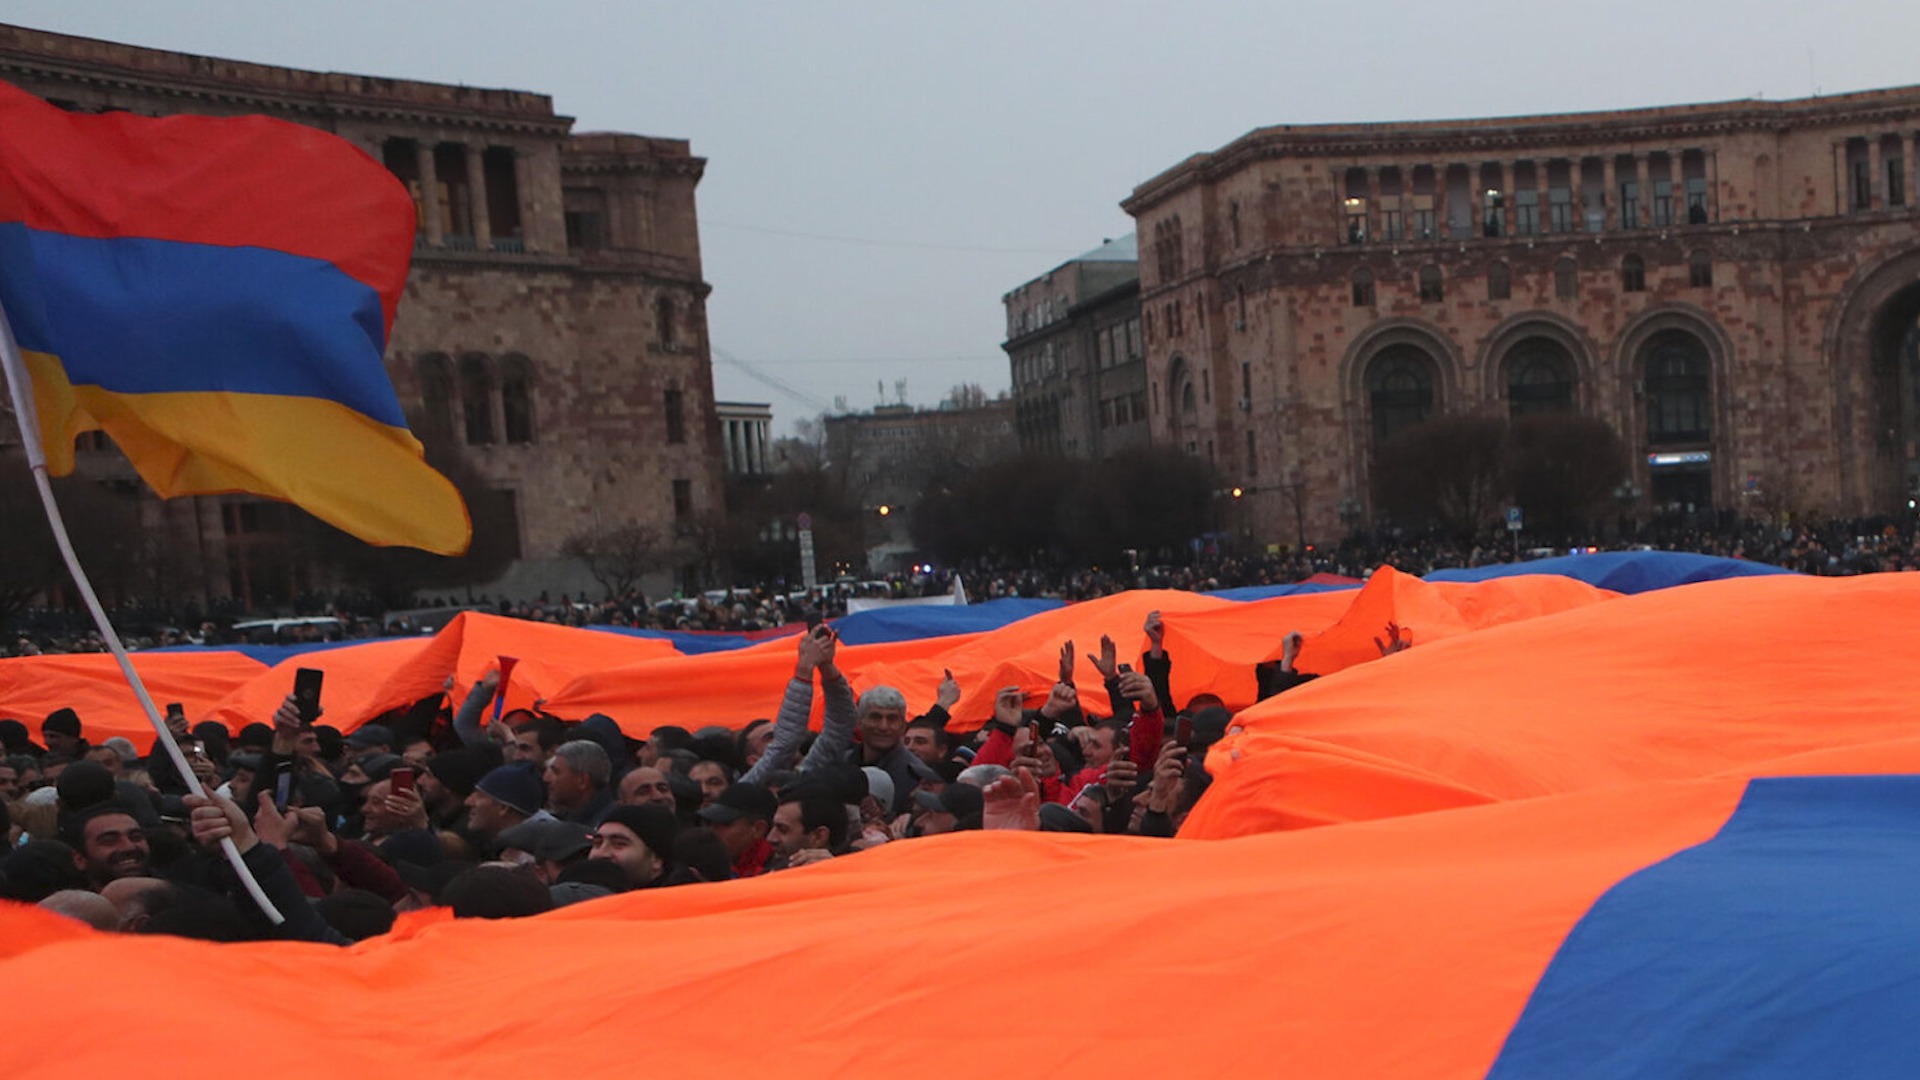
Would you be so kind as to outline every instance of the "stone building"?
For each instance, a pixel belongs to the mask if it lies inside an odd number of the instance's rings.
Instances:
[[[1008,337],[1003,347],[1010,358],[1017,434],[1021,450],[1098,459],[1147,440],[1146,383],[1139,303],[1139,276],[1135,235],[1109,241],[1004,295]]]
[[[409,282],[389,340],[387,362],[401,401],[421,441],[457,446],[489,486],[493,508],[521,558],[497,590],[513,595],[590,585],[557,556],[564,540],[578,530],[632,519],[668,530],[722,508],[722,456],[715,410],[694,191],[705,166],[684,140],[611,133],[577,133],[544,94],[265,66],[0,26],[0,78],[73,111],[269,115],[334,132],[386,165],[413,194],[420,225]],[[263,605],[315,585],[297,559],[263,568],[238,557],[285,515],[281,508],[238,497],[210,496],[150,506],[149,525],[192,535],[205,557],[205,593]],[[118,457],[109,447],[94,446],[89,454]]]
[[[880,405],[868,413],[851,413],[823,418],[827,460],[846,469],[849,486],[870,518],[867,529],[870,568],[881,571],[893,569],[914,549],[910,536],[912,517],[924,493],[972,469],[1013,455],[1019,447],[1014,433],[1014,402],[1004,395],[996,400],[949,401],[940,408],[923,409],[904,404]]]
[[[1573,409],[1608,421],[1632,448],[1634,512],[1787,509],[1818,513],[1878,513],[1904,508],[1920,475],[1920,380],[1915,327],[1920,311],[1920,224],[1914,187],[1920,87],[1783,102],[1754,101],[1498,120],[1268,127],[1186,160],[1140,185],[1125,202],[1143,240],[1142,289],[1152,436],[1207,457],[1249,491],[1246,528],[1259,540],[1292,540],[1298,512],[1306,540],[1330,538],[1370,513],[1369,457],[1380,440],[1433,414]]]

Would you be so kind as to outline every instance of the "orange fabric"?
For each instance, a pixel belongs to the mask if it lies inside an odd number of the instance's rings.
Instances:
[[[918,840],[751,880],[626,894],[515,922],[410,919],[402,932],[348,949],[288,944],[212,946],[171,939],[108,937],[49,922],[43,913],[0,904],[1,980],[19,988],[8,1017],[19,1031],[67,1031],[82,1020],[114,1037],[0,1042],[0,1075],[25,1080],[124,1072],[130,1046],[174,1072],[209,1080],[258,1074],[258,1054],[234,1053],[234,1046],[297,1048],[274,1056],[276,1077],[625,1076],[641,1053],[649,1073],[710,1076],[750,1075],[773,1061],[792,1079],[958,1072],[988,1060],[1112,1075],[1450,1077],[1483,1076],[1559,943],[1603,891],[1626,874],[1709,838],[1736,806],[1743,783],[1726,779],[1597,793],[1207,844],[1111,837],[976,832]],[[499,988],[572,1019],[566,1038],[530,1037],[527,1008],[476,1005],[476,988]],[[955,1019],[1017,1001],[1045,1003],[1045,1017],[976,1025],[956,1041]],[[1196,1020],[1184,1037],[1169,1035],[1167,1002],[1184,1002]],[[623,1032],[640,1016],[648,1033],[643,1052]],[[764,1028],[774,1014],[778,1029],[729,1038],[743,1022]]]
[[[1428,582],[1388,567],[1380,567],[1357,594],[1347,594],[1351,604],[1333,626],[1304,642],[1295,666],[1301,671],[1321,675],[1380,658],[1379,643],[1385,643],[1387,624],[1394,623],[1417,646],[1475,630],[1591,604],[1620,595],[1559,575],[1522,575],[1476,583]]]
[[[1905,647],[1920,607],[1920,575],[1877,575],[1848,579],[1777,577],[1732,579],[1646,593],[1437,641],[1315,681],[1238,715],[1239,731],[1214,748],[1207,761],[1216,783],[1184,825],[1182,836],[1217,838],[1275,829],[1323,825],[1660,779],[1761,773],[1878,772],[1915,763],[1911,737],[1920,676]]]
[[[155,740],[154,730],[111,654],[100,653],[41,656],[0,659],[0,715],[21,719],[37,742],[44,716],[63,707],[72,707],[81,718],[85,737],[95,746],[114,736],[126,737],[144,752]],[[134,665],[159,710],[172,702],[182,703],[189,718],[200,719],[237,688],[266,671],[265,665],[240,653],[211,652],[203,653],[133,653]]]
[[[453,703],[457,706],[474,683],[505,654],[519,658],[509,680],[506,709],[529,707],[584,671],[632,662],[642,657],[677,654],[669,642],[465,612],[430,638],[390,639],[310,653],[281,662],[222,701],[213,716],[235,728],[251,721],[266,722],[291,690],[296,669],[309,666],[326,672],[321,700],[326,722],[347,733],[382,714],[440,693],[449,675],[454,679]]]

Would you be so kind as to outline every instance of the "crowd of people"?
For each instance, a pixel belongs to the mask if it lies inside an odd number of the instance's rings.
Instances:
[[[1229,729],[1230,712],[1211,694],[1173,704],[1162,623],[1154,612],[1143,626],[1150,647],[1130,664],[1108,637],[1087,653],[1114,708],[1105,716],[1084,707],[1074,680],[1076,643],[1061,644],[1058,680],[1034,701],[1017,685],[997,690],[993,720],[972,733],[948,729],[962,689],[949,673],[931,702],[910,703],[898,689],[876,685],[856,697],[836,662],[838,635],[824,622],[799,637],[795,671],[774,714],[734,729],[661,727],[637,739],[600,714],[575,723],[528,710],[500,711],[499,673],[491,670],[456,703],[447,691],[342,734],[296,689],[273,716],[237,732],[170,708],[167,720],[195,786],[160,746],[144,756],[124,737],[91,744],[75,710],[62,708],[39,723],[39,743],[21,720],[0,720],[0,813],[10,845],[0,864],[0,897],[39,905],[106,931],[171,934],[225,941],[280,937],[342,944],[386,932],[401,912],[435,905],[461,918],[523,916],[613,893],[754,877],[950,831],[1008,829],[1171,836],[1208,784],[1203,755]],[[1312,678],[1292,669],[1300,638],[1295,633],[1258,673],[1263,697]],[[226,839],[286,921],[270,923],[219,852]],[[808,728],[816,693],[823,700],[823,729]]]
[[[1014,597],[1086,600],[1132,589],[1157,588],[1202,591],[1290,584],[1321,573],[1362,580],[1377,567],[1390,566],[1418,577],[1439,569],[1472,567],[1516,561],[1516,545],[1504,530],[1464,541],[1454,536],[1393,532],[1356,532],[1338,545],[1253,554],[1215,550],[1113,567],[1046,568],[985,565],[909,571],[866,583],[843,583],[807,591],[774,581],[655,601],[638,592],[611,598],[543,594],[532,599],[424,597],[421,607],[442,612],[463,609],[574,627],[597,625],[703,632],[757,632],[844,613],[858,588],[895,599],[952,593],[956,576],[974,601]],[[1766,563],[1813,575],[1842,575],[1920,569],[1920,532],[1910,518],[1843,519],[1782,525],[1727,516],[1710,523],[1652,525],[1617,532],[1603,539],[1556,535],[1548,546],[1521,548],[1523,558],[1549,552],[1651,549],[1698,553]],[[414,616],[387,617],[366,607],[364,596],[310,594],[293,606],[297,614],[333,616],[336,622],[325,629],[295,626],[283,632],[281,641],[365,639],[421,633],[426,627]],[[114,614],[116,626],[138,628],[127,634],[131,648],[247,643],[229,618],[205,619],[196,614],[130,608]],[[9,655],[104,651],[104,644],[80,612],[30,611],[16,619]]]

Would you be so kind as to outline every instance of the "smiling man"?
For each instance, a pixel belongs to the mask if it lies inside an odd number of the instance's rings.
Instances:
[[[91,887],[97,891],[115,879],[147,876],[150,871],[150,849],[143,829],[125,807],[106,802],[76,814],[65,826],[68,842],[74,849],[74,864],[86,876]]]
[[[906,748],[901,740],[907,728],[907,704],[903,694],[892,686],[875,686],[861,695],[856,706],[856,734],[858,740],[851,763],[862,766],[875,766],[886,772],[894,780],[894,798],[890,811],[894,814],[905,812],[911,806],[913,790],[923,781],[936,781],[940,778],[927,763]]]

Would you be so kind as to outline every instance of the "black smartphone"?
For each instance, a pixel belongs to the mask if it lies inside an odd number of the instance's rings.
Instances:
[[[184,708],[183,703],[169,703],[166,707],[166,715],[170,718],[184,718]]]
[[[1123,662],[1116,665],[1116,674],[1127,674],[1133,671],[1132,667],[1128,664]]]
[[[1191,717],[1182,713],[1177,719],[1175,741],[1180,747],[1190,749],[1193,735],[1193,722]]]
[[[277,809],[284,813],[287,809],[293,789],[294,771],[294,763],[290,759],[276,762],[274,781],[274,802]]]
[[[317,669],[299,668],[296,672],[294,687],[294,695],[302,726],[310,726],[316,722],[320,715],[320,699],[324,672]]]

